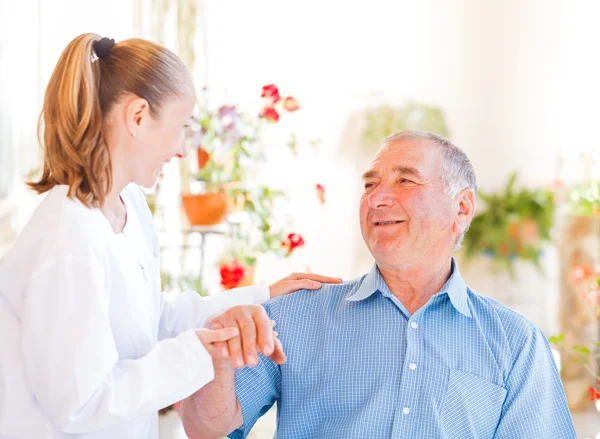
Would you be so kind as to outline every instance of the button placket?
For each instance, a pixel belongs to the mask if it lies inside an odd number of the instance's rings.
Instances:
[[[412,422],[413,416],[408,417],[412,412],[417,401],[420,382],[420,375],[417,371],[417,365],[421,358],[422,348],[422,331],[416,330],[420,327],[418,322],[409,320],[407,325],[406,336],[407,344],[403,367],[405,371],[402,375],[400,386],[400,394],[403,395],[399,403],[397,410],[396,424],[394,428],[394,435],[399,437],[410,436],[413,427]]]

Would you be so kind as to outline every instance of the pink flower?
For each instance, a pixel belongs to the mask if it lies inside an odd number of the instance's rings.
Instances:
[[[288,112],[292,112],[297,111],[300,107],[298,102],[296,98],[290,96],[285,98],[283,104],[284,109],[288,111]]]
[[[301,235],[294,233],[290,233],[285,240],[282,241],[282,246],[287,249],[288,255],[292,253],[296,248],[304,246],[305,243],[303,238]]]
[[[594,274],[590,266],[584,265],[575,265],[572,269],[570,275],[570,279],[573,284],[578,285],[585,281],[588,278]]]
[[[315,187],[317,195],[317,197],[322,205],[325,204],[325,188],[323,185],[319,184],[318,183]]]

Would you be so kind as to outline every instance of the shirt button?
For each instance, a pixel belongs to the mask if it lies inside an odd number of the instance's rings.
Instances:
[[[411,325],[411,326],[413,329],[417,329],[418,325],[416,322],[412,322]]]
[[[410,409],[408,407],[404,407],[402,411],[404,415],[408,415],[410,413]]]
[[[414,371],[417,367],[415,363],[411,363],[409,366],[410,370],[413,370]]]

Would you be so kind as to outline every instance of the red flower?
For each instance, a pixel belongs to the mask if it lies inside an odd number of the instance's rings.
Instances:
[[[260,117],[264,118],[273,122],[277,122],[278,121],[280,116],[279,113],[272,107],[268,106],[266,107],[265,107],[260,115]]]
[[[296,248],[301,247],[305,244],[303,237],[301,235],[294,233],[290,233],[285,240],[282,241],[282,246],[286,248],[288,252],[288,255],[292,253]]]
[[[600,400],[600,392],[593,387],[591,385],[588,390],[589,390],[590,394],[590,401]]]
[[[317,184],[315,188],[317,193],[317,197],[322,205],[325,204],[325,188],[323,185],[319,184]]]
[[[244,266],[237,261],[238,260],[234,260],[229,264],[223,263],[220,267],[221,285],[227,290],[235,288],[241,284],[244,279],[246,274]]]
[[[509,246],[506,242],[502,242],[498,244],[497,252],[502,256],[507,256],[509,253]]]
[[[572,269],[570,275],[570,279],[573,284],[577,285],[583,282],[589,277],[593,275],[593,272],[590,266],[584,265],[575,265]]]
[[[296,98],[289,96],[291,97],[286,97],[283,103],[283,107],[289,112],[293,112],[298,110],[300,107],[298,102]]]
[[[261,97],[270,99],[274,105],[276,103],[281,99],[280,96],[279,91],[277,87],[273,84],[268,84],[270,85],[263,86],[262,90]]]

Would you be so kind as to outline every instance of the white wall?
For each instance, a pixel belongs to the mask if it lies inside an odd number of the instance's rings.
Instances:
[[[118,40],[133,36],[134,18],[133,13],[135,0],[112,0],[99,2],[90,0],[27,0],[11,1],[3,0],[2,6],[8,11],[3,17],[6,21],[7,48],[8,82],[13,85],[9,90],[8,102],[1,103],[10,107],[11,113],[12,137],[15,148],[15,184],[13,198],[19,200],[19,209],[17,213],[17,222],[20,228],[27,219],[36,202],[30,192],[24,185],[24,176],[39,165],[41,154],[36,135],[36,127],[46,85],[62,51],[71,39],[84,32],[95,32]]]

